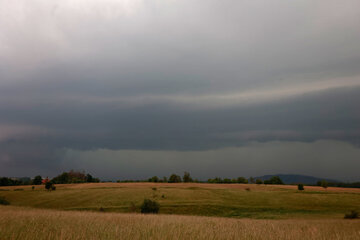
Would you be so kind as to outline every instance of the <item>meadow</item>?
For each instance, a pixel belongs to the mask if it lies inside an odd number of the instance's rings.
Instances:
[[[310,218],[340,218],[348,211],[357,209],[360,205],[360,189],[306,187],[304,191],[298,191],[296,186],[278,185],[234,184],[173,183],[86,183],[82,184],[71,184],[57,185],[56,191],[46,191],[42,185],[36,186],[34,191],[30,186],[0,187],[0,195],[6,198],[13,206],[17,206],[63,210],[97,211],[101,208],[104,212],[120,212],[124,213],[139,212],[139,207],[145,198],[154,199],[160,203],[160,214],[174,214],[242,218],[269,219]]]
[[[180,183],[86,183],[57,185],[55,191],[46,191],[43,186],[35,186],[34,190],[29,186],[0,187],[0,195],[10,202],[10,206],[0,206],[0,239],[190,239],[360,239],[360,219],[350,220],[343,218],[345,213],[351,210],[360,210],[360,189],[305,187],[305,191],[299,191],[296,186],[282,185],[181,183]],[[158,215],[140,215],[140,205],[145,198],[154,199],[160,203],[160,211]]]

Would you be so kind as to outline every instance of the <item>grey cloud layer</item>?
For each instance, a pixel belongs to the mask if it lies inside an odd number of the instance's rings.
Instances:
[[[4,1],[0,2],[0,163],[3,167],[0,174],[5,174],[11,168],[28,166],[37,169],[58,169],[66,155],[65,149],[90,150],[102,149],[165,150],[177,150],[196,151],[241,146],[253,141],[266,142],[275,140],[305,142],[329,139],[350,143],[356,146],[360,144],[360,111],[356,103],[360,102],[360,2],[355,0],[340,4],[336,1],[301,1],[295,2],[273,1],[112,1]]]

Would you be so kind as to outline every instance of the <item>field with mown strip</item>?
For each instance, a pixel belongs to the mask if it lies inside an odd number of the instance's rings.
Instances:
[[[277,185],[231,184],[210,184],[188,183],[171,184],[167,183],[90,183],[83,184],[56,185],[56,191],[46,191],[43,186],[36,186],[34,191],[30,186],[0,187],[0,196],[4,197],[14,206],[63,210],[97,211],[101,208],[106,212],[120,212],[124,213],[139,212],[139,207],[145,198],[156,199],[160,204],[160,214],[173,214],[241,218],[270,219],[312,219],[326,218],[341,219],[345,213],[351,210],[360,210],[360,189],[331,188],[325,189],[318,187],[305,187],[305,191],[298,191],[296,186]]]
[[[309,240],[318,239],[330,240],[343,239],[355,240],[360,239],[360,220],[332,219],[314,219],[306,220],[300,219],[272,220],[239,219],[210,217],[167,215],[150,215],[115,213],[68,211],[62,211],[47,209],[38,209],[8,206],[0,206],[0,239],[10,240],[15,239],[30,240],[35,239],[40,240],[91,239],[187,239],[250,239],[255,240],[259,239],[276,240],[290,239],[295,240],[305,239]]]

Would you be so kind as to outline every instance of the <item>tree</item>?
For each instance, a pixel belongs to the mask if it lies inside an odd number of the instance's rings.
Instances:
[[[231,179],[227,178],[224,178],[223,180],[223,184],[224,183],[228,184],[231,183]]]
[[[184,182],[193,182],[193,180],[190,176],[190,173],[188,172],[184,172],[183,181]]]
[[[60,175],[59,175],[51,180],[54,181],[52,182],[59,184],[63,184],[70,183],[69,174],[66,172],[64,172]]]
[[[94,182],[94,177],[93,179],[92,175],[88,174],[86,174],[86,182]]]
[[[150,177],[148,181],[151,182],[158,182],[159,180],[160,179],[156,176],[153,176],[151,179]]]
[[[298,190],[303,191],[304,189],[304,185],[302,184],[298,184]]]
[[[260,179],[256,179],[256,184],[262,184],[264,182]]]
[[[237,183],[247,184],[248,182],[248,180],[246,178],[242,177],[238,177],[237,179]]]
[[[255,183],[255,179],[252,177],[250,177],[249,180],[250,183],[253,184]]]
[[[328,186],[328,182],[324,180],[322,181],[321,182],[321,186],[326,189]]]
[[[35,176],[33,180],[33,184],[36,185],[41,185],[42,183],[42,178],[39,174],[38,176]]]
[[[83,172],[71,170],[72,171],[66,172],[64,172],[61,174],[52,179],[52,182],[58,184],[78,183],[93,182],[97,182],[101,181],[97,178],[95,178],[90,174],[85,174],[85,172]]]
[[[273,184],[280,185],[284,184],[280,177],[276,176],[271,177],[269,180],[265,180],[264,183],[265,184]]]
[[[173,174],[169,177],[169,181],[167,182],[171,183],[174,183],[181,182],[181,177],[175,174]]]
[[[86,182],[86,177],[85,172],[83,172],[71,170],[71,171],[68,172],[69,178],[71,181],[71,183],[81,183]]]

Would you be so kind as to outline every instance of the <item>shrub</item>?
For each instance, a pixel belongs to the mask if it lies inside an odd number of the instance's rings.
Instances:
[[[4,197],[0,197],[0,205],[8,205],[11,203],[7,201]]]
[[[256,179],[256,184],[262,184],[264,182],[260,179]]]
[[[158,213],[159,211],[160,206],[158,202],[148,199],[144,199],[144,201],[142,205],[141,206],[141,213]]]
[[[56,190],[56,186],[51,186],[51,190],[55,190],[54,191]]]
[[[100,207],[99,210],[101,212],[105,212],[105,209],[102,207]]]
[[[354,219],[359,218],[359,213],[357,211],[353,210],[349,213],[346,213],[344,217],[346,219]]]
[[[53,185],[53,183],[49,181],[50,182],[46,182],[45,185],[45,189],[49,190],[48,191],[52,189]]]
[[[32,190],[36,189],[35,188],[35,186],[32,186]]]
[[[298,190],[302,191],[303,189],[304,191],[304,185],[302,184],[298,184]]]

